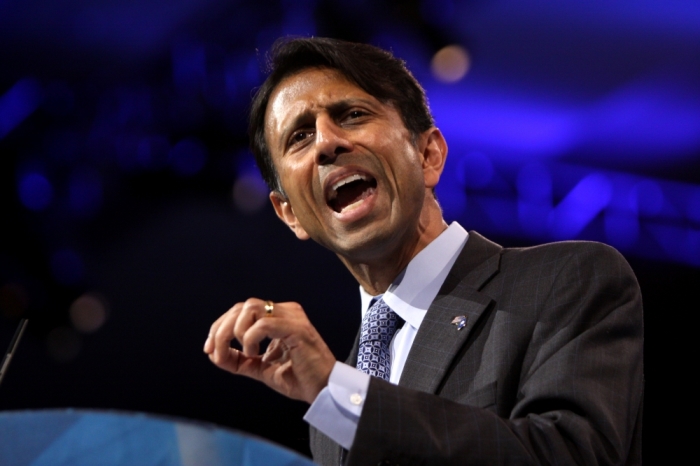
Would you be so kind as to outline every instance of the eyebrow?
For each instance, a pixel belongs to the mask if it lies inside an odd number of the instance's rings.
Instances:
[[[331,115],[336,115],[359,103],[363,103],[370,106],[374,107],[374,103],[368,99],[358,98],[351,98],[347,99],[344,99],[337,102],[333,102],[327,107]]]
[[[323,108],[328,110],[329,114],[333,117],[360,103],[372,107],[376,107],[376,103],[370,100],[358,97],[353,98],[348,98],[333,102]],[[291,133],[313,119],[314,113],[310,109],[306,109],[294,117],[290,123],[282,134],[281,142],[283,150],[286,149],[286,143]]]

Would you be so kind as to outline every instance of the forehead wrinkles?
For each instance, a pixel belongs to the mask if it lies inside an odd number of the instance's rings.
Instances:
[[[355,91],[359,94],[364,93],[359,87],[349,81],[340,73],[334,70],[326,69],[307,69],[286,78],[280,82],[271,94],[265,113],[265,133],[268,145],[280,142],[269,139],[280,136],[295,117],[303,113],[314,113],[329,103],[346,95],[350,92]]]

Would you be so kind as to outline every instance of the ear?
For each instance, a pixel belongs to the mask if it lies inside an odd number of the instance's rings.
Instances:
[[[308,240],[310,237],[299,222],[294,212],[292,207],[287,198],[277,191],[272,191],[269,196],[277,215],[295,234],[300,240]]]
[[[448,150],[446,141],[439,129],[433,126],[422,135],[424,139],[423,154],[423,170],[425,187],[431,189],[435,187],[438,183],[445,164]]]

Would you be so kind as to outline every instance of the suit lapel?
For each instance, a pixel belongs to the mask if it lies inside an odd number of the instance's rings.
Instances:
[[[361,334],[361,325],[353,344],[353,346],[347,359],[344,363],[356,368],[359,349],[359,341]]]
[[[465,343],[483,312],[492,302],[492,298],[478,291],[498,270],[502,248],[472,231],[466,245],[458,257],[436,298],[431,305],[418,331],[407,359],[399,384],[405,387],[435,394],[455,356]],[[450,322],[457,316],[464,316],[467,324],[460,330]]]

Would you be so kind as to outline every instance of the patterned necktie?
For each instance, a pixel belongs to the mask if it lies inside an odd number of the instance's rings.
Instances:
[[[390,377],[391,356],[390,349],[391,340],[403,321],[383,300],[379,299],[372,305],[363,318],[358,352],[357,369],[370,375],[378,377],[388,381]]]

